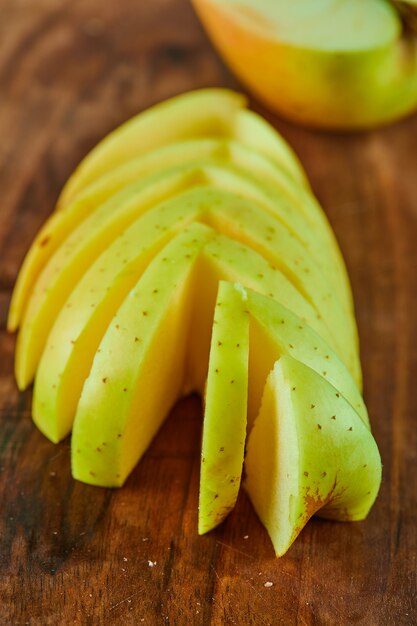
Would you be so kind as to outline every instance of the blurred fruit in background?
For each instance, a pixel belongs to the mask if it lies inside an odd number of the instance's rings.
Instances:
[[[352,130],[388,123],[409,113],[417,107],[417,0],[391,1],[385,0],[300,0],[289,2],[282,0],[192,0],[195,8],[215,46],[238,78],[263,102],[271,109],[296,122],[315,127]]]

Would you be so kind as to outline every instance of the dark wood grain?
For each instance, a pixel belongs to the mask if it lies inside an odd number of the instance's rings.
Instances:
[[[236,509],[222,526],[204,538],[196,535],[199,447],[201,434],[201,410],[198,397],[189,398],[178,405],[123,489],[113,491],[85,486],[70,479],[68,440],[54,447],[30,423],[30,392],[18,394],[12,377],[14,339],[4,331],[11,289],[21,260],[37,228],[52,209],[61,186],[77,162],[109,129],[152,103],[190,88],[236,84],[212,49],[186,0],[102,2],[98,0],[4,0],[0,1],[0,246],[1,263],[0,286],[0,624],[66,624],[279,625],[331,625],[396,626],[416,624],[417,476],[417,117],[386,129],[350,136],[320,134],[294,127],[261,110],[296,148],[337,233],[352,277],[362,348],[366,398],[385,466],[381,494],[367,522],[343,524],[312,520],[286,556],[276,561],[267,536],[243,493]]]

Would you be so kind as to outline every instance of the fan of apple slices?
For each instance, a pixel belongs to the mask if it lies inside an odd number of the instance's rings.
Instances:
[[[16,351],[16,377],[20,390],[34,382],[33,419],[38,428],[54,443],[72,433],[72,469],[74,478],[95,485],[120,487],[148,447],[174,403],[186,394],[197,390],[205,399],[200,488],[199,533],[205,533],[222,522],[235,504],[245,466],[245,488],[279,555],[283,555],[312,515],[341,520],[363,520],[376,498],[381,478],[381,463],[361,394],[361,373],[351,291],[342,256],[327,220],[310,189],[300,163],[283,139],[260,117],[246,109],[243,97],[225,89],[206,89],[182,95],[151,108],[114,131],[87,156],[66,184],[54,213],[39,232],[23,263],[11,302],[8,325],[11,331],[19,329]]]

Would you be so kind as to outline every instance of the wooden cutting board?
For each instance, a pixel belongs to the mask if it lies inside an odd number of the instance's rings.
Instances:
[[[71,624],[274,625],[334,625],[395,626],[416,624],[417,480],[417,116],[379,131],[347,136],[305,131],[271,116],[254,103],[254,108],[266,115],[296,149],[339,238],[353,283],[362,348],[366,399],[385,466],[381,494],[367,522],[347,524],[312,520],[286,556],[276,561],[269,539],[243,493],[236,509],[221,527],[203,538],[196,533],[201,408],[198,398],[191,397],[178,405],[124,488],[115,491],[90,487],[71,480],[68,440],[55,447],[40,435],[30,421],[31,391],[19,395],[13,379],[14,338],[4,332],[8,305],[18,267],[39,225],[50,213],[62,184],[81,157],[115,125],[155,102],[185,90],[214,85],[235,86],[235,82],[212,49],[186,0],[126,0],[103,3],[99,0],[2,0],[0,7],[0,256],[1,260],[0,301],[0,624]]]

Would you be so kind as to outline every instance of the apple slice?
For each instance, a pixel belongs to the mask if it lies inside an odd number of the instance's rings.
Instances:
[[[104,138],[83,160],[69,179],[63,189],[58,202],[58,207],[62,208],[77,193],[98,178],[126,161],[164,145],[188,138],[216,136],[227,136],[228,130],[237,111],[245,106],[245,97],[227,89],[211,88],[186,93],[158,104],[143,112],[120,126]]]
[[[211,343],[205,407],[200,482],[199,530],[201,535],[222,522],[235,503],[239,488],[244,456],[244,447],[247,419],[249,431],[259,410],[266,380],[275,363],[283,355],[290,355],[322,375],[337,388],[357,411],[363,422],[369,427],[367,410],[353,379],[343,364],[328,344],[315,332],[280,303],[235,283],[220,282]],[[231,379],[237,381],[244,397],[244,403],[234,384],[229,385]],[[249,327],[249,371],[247,354],[248,348],[248,323]]]
[[[220,282],[215,311],[205,400],[200,476],[198,531],[202,535],[219,524],[234,507],[239,489],[245,446],[248,376],[249,328],[249,315],[242,305],[242,295],[228,283]]]
[[[192,282],[196,259],[202,247],[214,234],[214,230],[199,224],[193,224],[170,242],[152,262],[117,312],[103,337],[89,376],[85,383],[75,418],[72,439],[72,471],[76,479],[93,484],[112,486],[121,485],[144,452],[179,395],[182,386],[190,311]]]
[[[267,381],[260,411],[248,440],[245,464],[246,474],[245,487],[257,513],[268,531],[278,557],[284,554],[312,515],[343,521],[361,520],[366,517],[378,493],[381,477],[381,462],[377,446],[368,428],[336,388],[310,368],[289,356],[283,356],[276,363]]]
[[[353,0],[347,3],[336,0],[298,0],[294,2],[275,2],[271,0],[193,0],[194,5],[213,42],[237,76],[268,106],[291,119],[307,125],[337,129],[363,128],[390,121],[409,112],[417,106],[417,48],[415,35],[403,30],[399,14],[388,0]]]

